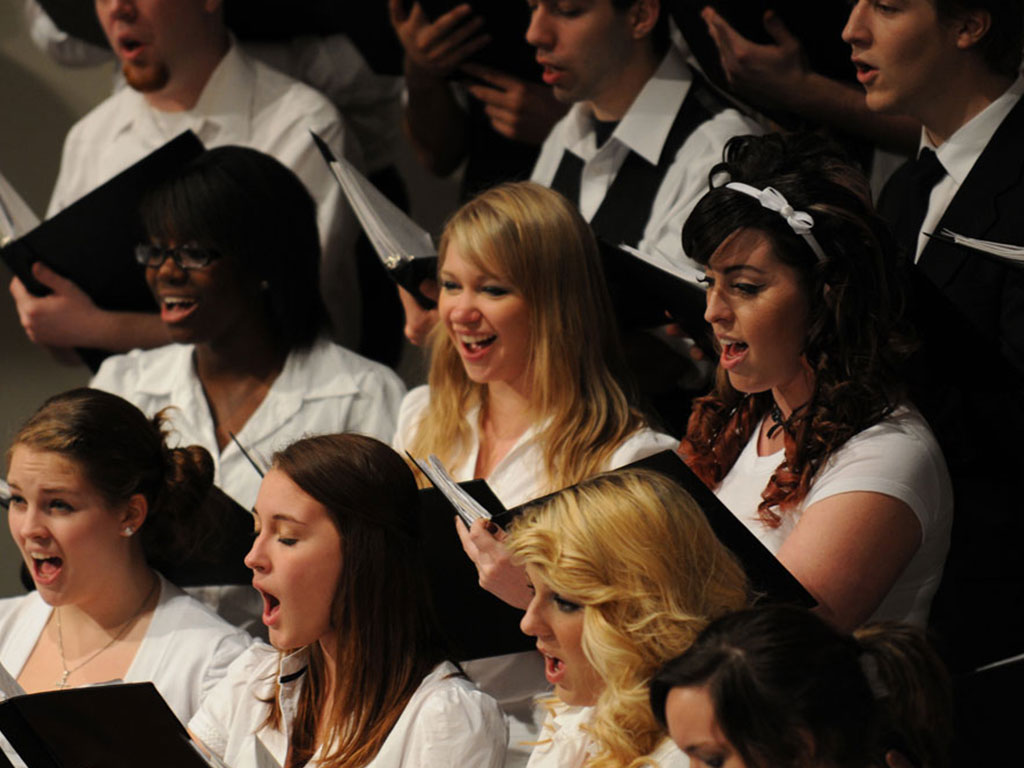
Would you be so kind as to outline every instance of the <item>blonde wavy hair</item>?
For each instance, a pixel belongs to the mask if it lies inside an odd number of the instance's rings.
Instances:
[[[523,295],[529,309],[530,356],[529,363],[533,415],[542,428],[535,439],[542,447],[547,477],[546,491],[561,488],[601,471],[621,442],[644,424],[644,418],[631,406],[626,368],[594,236],[576,208],[558,193],[529,181],[493,187],[461,207],[446,223],[439,245],[439,270],[443,269],[449,248],[454,247],[472,266],[505,279]],[[479,405],[481,417],[486,413],[487,387],[469,380],[456,347],[440,323],[433,332],[431,365],[429,374],[430,402],[408,446],[414,456],[438,455],[448,467],[461,462],[471,449],[472,433],[466,414]]]
[[[598,475],[535,504],[513,525],[507,544],[517,562],[533,567],[552,590],[583,607],[582,650],[604,684],[589,729],[600,750],[586,768],[630,768],[650,764],[648,757],[667,736],[649,708],[648,682],[663,664],[686,650],[710,620],[745,606],[749,597],[745,573],[729,551],[717,540],[700,509],[687,493],[663,475],[645,470],[621,470]]]

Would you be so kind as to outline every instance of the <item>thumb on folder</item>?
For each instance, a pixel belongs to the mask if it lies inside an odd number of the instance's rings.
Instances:
[[[16,304],[20,321],[29,339],[35,343],[52,347],[86,347],[95,345],[92,331],[99,319],[100,311],[87,294],[71,281],[61,276],[39,261],[32,265],[33,277],[53,292],[41,297],[32,295],[17,277],[12,279],[9,288]]]

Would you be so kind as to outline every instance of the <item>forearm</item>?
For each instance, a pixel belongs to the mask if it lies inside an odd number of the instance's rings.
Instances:
[[[74,345],[100,349],[116,353],[126,352],[136,348],[149,349],[165,345],[172,342],[166,327],[157,314],[98,310],[96,316],[82,331],[86,338]]]
[[[781,108],[807,119],[864,138],[885,149],[902,153],[914,152],[920,138],[920,122],[907,116],[882,114],[868,109],[863,91],[858,88],[826,77],[814,72],[806,72],[797,86],[777,93]]]
[[[433,76],[407,61],[405,69],[408,96],[404,114],[405,129],[420,162],[434,174],[440,176],[447,176],[455,170],[464,158],[466,150],[466,113],[458,103],[446,79]]]

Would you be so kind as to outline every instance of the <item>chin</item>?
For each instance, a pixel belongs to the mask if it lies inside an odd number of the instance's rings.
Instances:
[[[158,63],[143,67],[137,67],[131,64],[122,64],[122,70],[126,83],[135,90],[142,93],[148,93],[161,90],[169,83],[170,74],[166,66]]]

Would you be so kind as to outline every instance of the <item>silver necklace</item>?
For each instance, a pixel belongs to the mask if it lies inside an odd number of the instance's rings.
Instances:
[[[157,578],[150,590],[135,613],[125,622],[112,639],[82,662],[74,667],[69,669],[67,665],[63,641],[60,608],[55,609],[57,624],[58,647],[62,669],[61,677],[55,684],[56,689],[64,689],[67,685],[67,681],[70,675],[85,666],[111,647],[126,634],[129,628],[141,614],[160,583]]]

